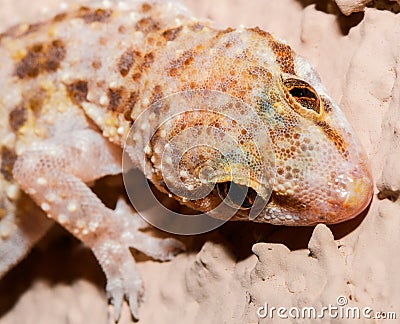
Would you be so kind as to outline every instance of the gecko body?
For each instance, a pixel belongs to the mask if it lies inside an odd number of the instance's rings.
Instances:
[[[145,225],[121,199],[114,210],[107,208],[86,184],[104,176],[121,173],[122,150],[131,127],[143,112],[169,96],[178,94],[197,101],[198,110],[181,114],[158,130],[146,147],[145,152],[133,151],[132,159],[143,154],[145,163],[152,172],[141,169],[155,186],[180,202],[200,211],[209,212],[225,198],[233,185],[248,189],[233,219],[249,219],[249,210],[258,194],[264,201],[264,206],[254,221],[296,226],[340,222],[356,216],[368,205],[372,195],[372,181],[365,153],[340,109],[328,95],[317,74],[308,62],[299,56],[286,44],[258,28],[218,29],[210,21],[194,19],[186,10],[175,3],[163,2],[96,2],[83,6],[72,6],[48,19],[36,23],[18,25],[0,34],[0,115],[1,130],[0,249],[3,260],[0,264],[0,273],[4,273],[21,258],[31,246],[53,224],[43,214],[59,223],[93,250],[107,277],[107,291],[114,304],[117,319],[122,298],[127,297],[133,316],[138,317],[137,308],[144,290],[128,247],[133,247],[159,260],[167,260],[184,248],[177,240],[152,238],[139,231]],[[178,134],[195,126],[226,132],[247,156],[247,160],[241,160],[234,154],[219,158],[208,148],[199,148],[181,160],[186,170],[181,179],[170,179],[168,187],[161,165],[162,153],[168,141]],[[269,146],[253,148],[246,129],[240,126],[240,118],[227,123],[227,114],[218,114],[218,108],[213,112],[201,110],[204,96],[213,96],[209,91],[232,97],[250,110],[242,112],[243,120],[253,112],[267,132]],[[198,199],[187,199],[176,194],[173,189],[183,184],[196,185],[194,179],[205,166],[215,171],[212,178],[207,180],[215,186],[207,195]],[[274,158],[264,175],[264,182],[255,177],[267,155]],[[158,122],[164,118],[163,109],[158,109],[152,117]],[[240,176],[245,170],[249,175],[245,180]],[[139,137],[146,132],[144,128],[138,131]],[[224,170],[226,165],[234,166],[229,171]]]

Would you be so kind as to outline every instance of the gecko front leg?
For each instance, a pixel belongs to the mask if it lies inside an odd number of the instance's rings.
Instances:
[[[173,239],[159,239],[147,236],[139,230],[146,225],[140,217],[132,215],[132,211],[121,199],[114,211],[106,207],[102,202],[91,190],[86,183],[106,175],[117,174],[121,172],[121,149],[111,143],[94,130],[90,129],[84,129],[46,140],[38,144],[18,157],[13,170],[14,177],[20,185],[48,215],[91,248],[107,277],[107,292],[115,308],[115,320],[119,318],[121,304],[124,296],[129,302],[133,317],[138,318],[138,307],[143,295],[143,285],[134,260],[128,248],[133,247],[152,257],[162,260],[169,260],[177,253],[183,249],[183,244]]]

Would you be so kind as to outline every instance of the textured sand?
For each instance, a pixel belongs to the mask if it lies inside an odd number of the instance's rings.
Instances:
[[[337,1],[343,12],[364,11],[345,17],[334,3],[329,1],[287,0],[273,1],[241,0],[193,1],[185,1],[196,15],[209,17],[224,25],[236,26],[240,24],[261,27],[288,41],[296,51],[306,57],[317,67],[325,84],[340,105],[358,134],[369,155],[376,184],[375,195],[369,210],[350,222],[328,227],[320,225],[315,228],[289,228],[250,224],[227,224],[217,231],[206,235],[184,239],[189,251],[168,263],[157,263],[138,254],[140,270],[144,278],[146,289],[146,301],[140,309],[142,323],[254,323],[258,321],[256,310],[266,302],[271,306],[314,306],[319,309],[330,304],[336,305],[337,296],[346,296],[349,306],[370,307],[375,311],[395,311],[400,319],[400,281],[397,271],[400,267],[400,110],[400,16],[386,10],[378,10],[373,7],[364,8],[365,1]],[[83,246],[59,228],[55,228],[26,259],[0,282],[0,323],[109,323],[107,303],[103,288],[105,279],[92,254]],[[0,5],[0,23],[4,27],[21,19],[34,16],[43,4],[56,5],[57,1],[46,0],[26,1],[1,0]],[[121,323],[131,323],[127,306],[123,310]],[[321,322],[347,323],[343,320],[326,318]],[[375,323],[380,321],[363,319],[359,322]],[[275,318],[273,322],[294,322]],[[380,4],[389,8],[391,2]]]

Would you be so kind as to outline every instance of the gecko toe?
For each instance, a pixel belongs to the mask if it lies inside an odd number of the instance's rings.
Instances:
[[[106,290],[107,292],[107,297],[109,298],[110,302],[113,306],[114,310],[114,321],[116,322],[119,320],[121,309],[123,298],[123,292],[122,287],[114,286],[114,284],[109,280],[107,284]]]
[[[144,300],[144,287],[141,279],[130,282],[126,282],[126,280],[117,279],[115,280],[108,280],[107,287],[106,286],[107,295],[114,309],[114,321],[118,323],[121,313],[121,309],[124,297],[128,301],[131,314],[135,321],[139,320],[139,312],[138,310],[140,305]]]
[[[160,245],[161,249],[160,253],[161,257],[159,259],[163,261],[171,260],[174,257],[178,254],[185,251],[186,250],[185,245],[181,242],[175,239],[171,238],[167,238],[162,240]]]

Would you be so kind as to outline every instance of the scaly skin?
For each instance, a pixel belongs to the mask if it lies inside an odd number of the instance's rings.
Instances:
[[[52,223],[42,220],[31,236],[18,230],[18,217],[36,217],[37,211],[18,216],[24,201],[30,201],[21,191],[28,194],[49,217],[57,221],[94,250],[110,282],[115,275],[107,262],[130,258],[123,253],[115,257],[104,242],[108,240],[117,246],[138,246],[148,254],[163,260],[171,258],[171,250],[180,248],[178,242],[159,243],[160,252],[143,246],[132,238],[126,242],[114,233],[126,230],[112,220],[112,211],[104,207],[84,184],[106,175],[119,173],[122,148],[130,128],[138,116],[152,104],[163,98],[183,91],[201,106],[207,91],[212,90],[234,97],[250,110],[243,113],[243,119],[255,112],[266,131],[271,145],[257,149],[240,127],[235,130],[236,122],[227,127],[225,117],[208,112],[194,112],[179,116],[163,130],[159,129],[146,149],[146,165],[153,169],[145,175],[159,188],[184,204],[205,212],[211,211],[222,200],[216,189],[202,199],[188,200],[170,192],[183,179],[172,179],[168,189],[163,178],[160,153],[168,139],[193,126],[220,128],[234,138],[253,161],[249,165],[234,157],[228,161],[234,170],[221,170],[228,164],[220,159],[212,160],[210,150],[201,148],[187,162],[188,184],[197,174],[193,166],[207,166],[219,170],[213,181],[222,184],[232,182],[251,188],[268,203],[254,221],[296,226],[340,222],[356,216],[368,205],[372,195],[372,181],[366,156],[343,114],[327,93],[314,69],[288,46],[258,28],[249,28],[218,30],[208,21],[193,19],[183,8],[167,3],[128,4],[124,5],[93,4],[86,7],[72,6],[64,12],[35,24],[17,26],[0,34],[0,71],[1,207],[0,246],[10,256],[16,236],[26,240],[12,259],[2,264],[0,271],[4,272],[21,258],[31,245]],[[120,286],[117,280],[107,288],[116,305],[117,318],[122,295],[128,297],[135,317],[141,293],[140,281],[128,289],[126,280]],[[266,167],[266,182],[257,178],[263,158],[271,153],[268,149],[272,149],[274,161]],[[240,208],[234,219],[248,218],[248,209]],[[162,108],[155,115],[155,123],[165,119]],[[124,279],[134,265],[128,264],[120,276]],[[249,172],[249,179],[241,178],[242,172]],[[269,198],[267,184],[273,187]]]

